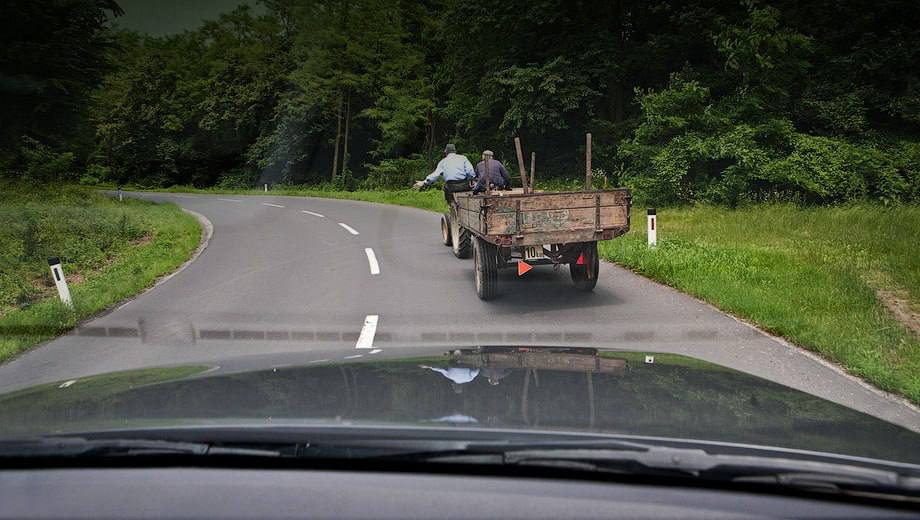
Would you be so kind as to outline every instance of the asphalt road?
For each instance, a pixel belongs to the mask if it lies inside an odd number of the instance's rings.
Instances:
[[[602,262],[598,286],[590,295],[574,290],[566,268],[538,267],[519,279],[512,269],[500,274],[503,297],[486,303],[477,299],[473,286],[472,260],[458,260],[440,243],[439,216],[422,210],[342,200],[266,196],[254,197],[139,193],[130,196],[151,200],[170,201],[205,216],[214,226],[209,246],[186,268],[152,290],[65,335],[0,366],[0,392],[46,382],[66,380],[102,372],[154,366],[207,362],[240,368],[278,358],[290,363],[395,355],[419,346],[525,345],[594,346],[613,349],[684,354],[747,372],[920,431],[920,412],[903,401],[877,391],[802,350],[775,339],[703,303],[613,265]]]

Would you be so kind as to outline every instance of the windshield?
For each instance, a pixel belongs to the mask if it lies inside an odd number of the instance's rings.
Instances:
[[[525,435],[643,438],[646,442],[749,449],[920,465],[920,44],[918,2],[676,1],[637,2],[220,0],[209,1],[71,0],[5,3],[0,14],[0,445],[12,438],[112,434],[155,440],[165,430],[326,428],[325,432],[421,431],[429,437],[512,439]]]

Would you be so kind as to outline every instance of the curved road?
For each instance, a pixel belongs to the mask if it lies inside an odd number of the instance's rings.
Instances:
[[[265,196],[226,196],[138,193],[130,196],[157,201],[170,201],[208,217],[214,229],[210,244],[190,266],[150,291],[62,337],[45,344],[0,367],[0,391],[108,371],[220,360],[223,370],[241,369],[271,360],[291,364],[401,354],[415,346],[530,345],[572,345],[684,354],[748,372],[920,431],[920,413],[916,408],[867,386],[808,353],[770,337],[701,302],[605,262],[594,294],[575,291],[566,269],[539,267],[519,279],[513,270],[501,271],[502,298],[489,302],[479,301],[472,286],[472,260],[458,260],[439,241],[439,215],[416,209],[343,200]]]

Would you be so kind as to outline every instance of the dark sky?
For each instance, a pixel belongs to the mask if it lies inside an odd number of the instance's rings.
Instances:
[[[178,33],[184,30],[197,28],[203,20],[216,18],[221,13],[233,10],[237,6],[241,4],[249,4],[258,9],[256,0],[116,0],[126,13],[115,20],[115,24],[122,27],[148,33],[155,36]]]

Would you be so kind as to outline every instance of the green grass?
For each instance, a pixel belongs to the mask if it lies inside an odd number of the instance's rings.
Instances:
[[[916,307],[920,297],[920,206],[902,206],[887,208],[875,205],[858,205],[843,207],[804,208],[788,205],[767,205],[735,210],[709,207],[658,210],[658,248],[647,248],[644,219],[634,221],[634,230],[622,239],[601,243],[602,256],[702,299],[818,353],[880,387],[920,403],[920,342],[881,305],[874,287],[898,290]]]
[[[881,388],[903,395],[920,404],[920,342],[881,305],[876,288],[900,291],[916,310],[920,308],[920,207],[865,205],[807,208],[790,205],[761,205],[737,210],[705,206],[659,210],[659,246],[651,251],[646,245],[644,212],[636,208],[632,231],[622,238],[600,243],[602,257],[699,298],[819,354]],[[447,210],[440,190],[375,192],[371,191],[342,192],[298,188],[275,188],[270,194],[338,198],[410,206],[438,212]],[[178,187],[167,191],[210,193],[264,194],[261,190],[200,190]]]
[[[174,270],[189,258],[199,243],[201,230],[196,219],[173,205],[161,205],[127,200],[121,203],[98,193],[74,187],[46,190],[4,183],[0,188],[0,219],[5,223],[0,229],[0,324],[0,363],[36,344],[65,332],[77,323],[150,286],[159,277]],[[74,304],[72,309],[59,303],[47,263],[47,257],[59,256],[68,279]]]

